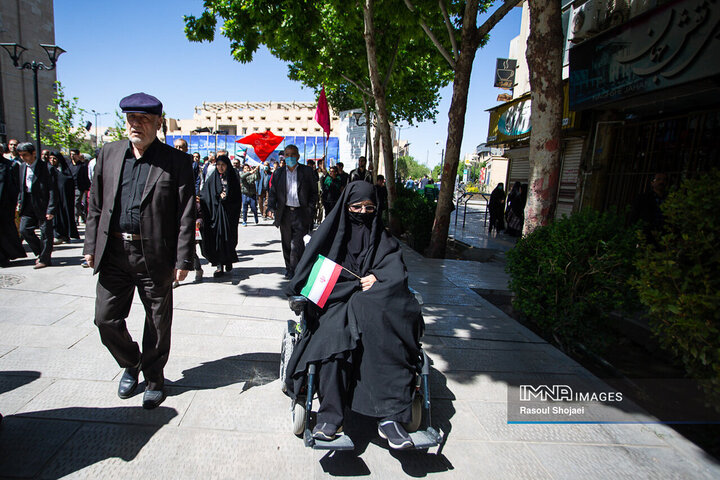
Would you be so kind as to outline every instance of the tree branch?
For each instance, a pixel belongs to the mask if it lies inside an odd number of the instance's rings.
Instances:
[[[383,88],[386,89],[389,82],[394,65],[397,55],[399,49],[400,39],[398,38],[389,64],[383,84]]]
[[[476,30],[476,41],[479,42],[508,12],[516,6],[522,3],[523,0],[505,0],[505,2]]]
[[[340,72],[340,76],[350,83],[354,86],[364,94],[369,96],[372,97],[373,95],[371,91],[363,87],[353,80],[348,77],[344,74]]]
[[[454,59],[457,60],[459,57],[459,51],[456,40],[455,35],[455,30],[450,20],[446,6],[444,0],[438,0],[439,7],[443,15],[444,21],[447,28],[450,41],[452,46]]]
[[[422,28],[443,57],[447,60],[453,70],[456,68],[456,61],[439,41],[436,36],[435,36],[422,18],[421,19],[418,14],[418,20]],[[404,0],[407,7],[412,13],[416,13],[416,9],[410,0]]]

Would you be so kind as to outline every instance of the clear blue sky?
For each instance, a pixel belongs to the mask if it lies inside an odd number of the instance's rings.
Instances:
[[[259,52],[251,64],[242,64],[231,59],[228,39],[217,33],[214,43],[193,43],[185,39],[183,15],[202,13],[202,0],[126,0],[121,2],[92,0],[54,0],[56,43],[68,51],[59,59],[57,76],[64,86],[68,95],[79,97],[80,106],[87,110],[114,113],[122,96],[138,91],[144,91],[160,98],[168,115],[175,118],[191,118],[195,107],[203,102],[236,101],[316,101],[314,92],[287,78],[287,66],[264,51]],[[496,57],[507,57],[510,40],[519,34],[521,8],[515,8],[493,29],[489,44],[477,54],[472,74],[462,153],[470,152],[487,138],[488,113],[484,110],[497,104],[496,96],[503,91],[492,87]],[[436,123],[426,122],[416,127],[402,129],[401,138],[410,141],[410,152],[417,160],[430,166],[438,164],[447,137],[447,117],[452,91],[449,86],[441,91],[441,100]],[[98,122],[101,126],[113,125],[113,115],[101,116]]]

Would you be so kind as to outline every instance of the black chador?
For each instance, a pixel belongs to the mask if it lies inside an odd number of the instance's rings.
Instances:
[[[15,222],[15,217],[19,191],[18,178],[18,168],[16,164],[0,155],[0,266],[8,266],[10,260],[23,257],[27,257],[19,237]]]
[[[54,219],[54,229],[55,237],[67,240],[71,238],[79,239],[79,235],[75,221],[75,185],[72,172],[68,163],[60,151],[52,151],[49,156],[57,158],[58,163],[55,167],[51,166],[48,168],[55,168],[57,175],[57,179],[56,183],[58,195],[58,199],[56,213]]]
[[[203,223],[201,249],[204,257],[213,265],[230,265],[238,260],[236,249],[238,238],[238,224],[242,201],[242,194],[238,177],[227,156],[221,155],[216,162],[226,164],[225,171],[222,175],[216,170],[208,177],[200,195]],[[224,199],[220,196],[223,191],[226,195]]]
[[[310,303],[307,319],[308,333],[296,347],[289,362],[286,381],[289,395],[295,398],[304,382],[309,362],[321,362],[320,371],[329,362],[343,362],[340,368],[345,396],[344,403],[360,414],[403,422],[410,422],[415,362],[420,352],[419,339],[424,328],[420,306],[408,288],[407,275],[399,242],[384,229],[380,216],[376,213],[356,213],[348,211],[348,205],[367,200],[379,205],[373,184],[358,180],[349,184],[340,197],[338,208],[333,209],[312,237],[298,265],[294,276],[286,290],[287,295],[298,295],[305,284],[318,254],[325,256],[362,277],[372,274],[378,279],[369,290],[362,291],[358,278],[343,271],[323,310]],[[321,373],[319,393],[323,394],[323,377]]]

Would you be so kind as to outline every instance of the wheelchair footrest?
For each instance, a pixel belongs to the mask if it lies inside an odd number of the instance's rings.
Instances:
[[[349,436],[345,434],[340,434],[334,439],[330,441],[319,440],[312,437],[310,431],[306,430],[304,435],[305,439],[305,445],[314,449],[321,450],[354,450],[355,447],[353,442]]]
[[[442,436],[433,428],[428,426],[427,430],[422,430],[410,433],[409,435],[413,442],[415,449],[425,449],[437,446],[441,442]]]

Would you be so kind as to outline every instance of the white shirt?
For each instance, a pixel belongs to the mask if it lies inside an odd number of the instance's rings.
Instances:
[[[26,169],[26,173],[25,184],[28,191],[31,191],[32,183],[32,182],[34,178],[34,169],[38,162],[39,161],[35,160],[32,165],[28,165]]]
[[[96,158],[93,158],[88,164],[88,174],[89,180],[92,184],[93,177],[93,174],[96,163]]]
[[[300,205],[297,191],[298,187],[298,182],[297,178],[298,167],[295,167],[294,171],[292,171],[288,168],[286,168],[286,205],[293,207],[299,207]]]

